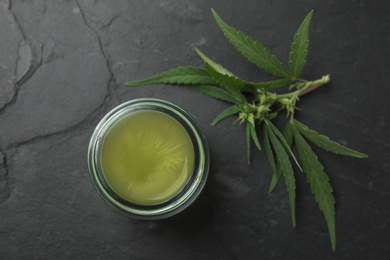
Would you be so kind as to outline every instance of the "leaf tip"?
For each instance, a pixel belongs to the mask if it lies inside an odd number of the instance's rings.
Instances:
[[[363,153],[359,153],[359,156],[355,156],[358,158],[365,159],[369,157],[368,155]]]
[[[134,82],[124,82],[123,84],[128,87],[133,87],[138,85]]]
[[[331,239],[331,247],[332,253],[335,253],[336,249],[336,238],[334,237],[335,238]]]
[[[310,21],[311,20],[314,13],[314,12],[313,8],[312,10],[310,10],[305,19],[305,20],[309,20]]]

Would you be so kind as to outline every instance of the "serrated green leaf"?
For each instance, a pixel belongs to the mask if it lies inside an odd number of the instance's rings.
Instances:
[[[280,177],[280,168],[276,162],[271,162],[275,160],[274,159],[273,152],[269,145],[268,143],[267,145],[267,140],[265,139],[265,142],[268,147],[268,149],[266,145],[266,151],[267,157],[268,157],[274,174],[269,188],[269,192],[272,192],[276,186],[278,181]],[[283,134],[288,145],[292,148],[293,140],[293,134],[290,122],[288,122],[284,131]],[[265,138],[267,138],[266,134]]]
[[[335,206],[334,208],[335,201],[332,192],[333,190],[330,183],[327,174],[325,173],[323,165],[319,161],[317,155],[313,152],[309,144],[305,140],[297,129],[294,132],[294,139],[303,168],[305,174],[311,190],[314,195],[315,199],[324,215],[328,228],[332,250],[335,251],[336,245],[335,213]]]
[[[271,121],[267,120],[266,122],[270,127],[275,134],[279,139],[281,143],[283,146],[293,159],[296,164],[301,171],[302,171],[302,169],[299,163],[291,149],[291,148],[285,139],[283,135]]]
[[[294,130],[292,124],[292,120],[290,120],[286,125],[285,129],[283,133],[283,135],[286,141],[290,148],[292,148],[293,142],[293,138]]]
[[[269,144],[268,135],[267,133],[264,134],[265,138],[265,141],[266,153],[270,163],[273,173],[274,173],[271,182],[269,189],[269,192],[272,192],[276,186],[278,181],[280,177],[280,168],[276,162],[275,161],[272,149]],[[290,123],[288,123],[283,134],[287,143],[290,147],[292,147],[293,141],[293,136],[292,129],[290,125]],[[266,129],[265,127],[264,131],[264,133]]]
[[[277,163],[280,167],[280,169],[284,176],[287,189],[289,196],[291,215],[292,219],[292,223],[294,227],[296,226],[295,207],[296,187],[294,174],[291,162],[290,162],[288,153],[286,151],[284,146],[276,135],[278,134],[274,132],[274,128],[271,127],[270,124],[265,124],[268,129],[268,134],[270,142],[275,153]]]
[[[207,72],[212,79],[212,80],[228,90],[237,101],[242,102],[246,102],[246,98],[242,95],[241,91],[246,88],[246,83],[238,78],[233,76],[225,75],[227,74],[222,74],[218,72],[211,66],[206,62],[205,64],[205,68]]]
[[[336,142],[331,140],[326,136],[322,135],[317,132],[313,130],[309,129],[309,127],[300,122],[294,119],[294,123],[303,136],[308,139],[313,143],[322,148],[333,153],[338,154],[346,155],[359,158],[365,158],[369,157],[367,155],[351,149],[344,146]]]
[[[257,89],[265,89],[274,88],[278,87],[285,86],[293,82],[292,79],[288,78],[284,78],[286,79],[281,79],[265,82],[256,83],[252,82],[249,82],[247,83]]]
[[[217,72],[221,74],[231,76],[230,80],[235,81],[233,82],[243,90],[240,91],[250,91],[255,90],[249,87],[251,86],[256,89],[262,89],[278,87],[287,85],[291,83],[292,83],[292,79],[288,78],[281,79],[265,82],[248,82],[239,78],[225,68],[221,65],[215,62],[208,57],[198,49],[196,48],[195,50],[205,63],[206,63],[210,66]]]
[[[261,147],[261,145],[258,138],[255,127],[252,125],[250,125],[250,132],[252,139],[254,142],[258,150],[262,150]]]
[[[208,57],[197,48],[195,49],[197,53],[205,63],[208,63],[213,69],[219,73],[231,76],[234,76],[233,73],[232,73],[225,68],[221,65],[215,62]]]
[[[234,97],[230,94],[224,90],[220,88],[214,86],[200,85],[196,85],[194,86],[190,85],[186,87],[188,87],[201,93],[209,96],[213,98],[225,101],[232,103],[236,103],[236,101]]]
[[[251,149],[250,142],[251,144],[250,139],[251,139],[250,128],[251,126],[249,122],[248,122],[245,124],[246,128],[246,136],[247,152],[247,160],[249,165],[250,163],[250,151]]]
[[[212,9],[213,16],[224,34],[235,48],[245,57],[251,62],[267,72],[279,77],[286,78],[290,78],[291,76],[289,71],[282,62],[265,47],[259,42],[255,40],[251,37],[225,23],[217,13]]]
[[[229,116],[236,114],[240,111],[239,107],[236,105],[234,105],[226,109],[216,117],[212,123],[213,126],[217,124],[222,120]]]
[[[222,74],[215,70],[216,69],[206,62],[205,67],[206,71],[213,80],[220,85],[232,91],[236,91],[239,92],[244,91],[248,91],[250,90],[247,82],[235,76],[231,76],[226,74]]]
[[[275,158],[273,149],[272,148],[270,143],[268,130],[269,128],[265,123],[264,125],[263,131],[264,135],[264,143],[265,151],[273,173],[272,179],[269,187],[269,191],[270,193],[273,191],[277,184],[281,174],[279,165],[277,163]]]
[[[213,79],[219,84],[225,84],[228,82],[229,86],[233,85],[242,92],[250,92],[256,89],[260,89],[273,88],[287,85],[292,83],[292,79],[288,78],[281,79],[265,82],[249,82],[239,78],[219,64],[215,62],[209,58],[199,50],[197,48],[196,50],[199,55],[204,61],[210,67],[216,72],[220,74],[219,76],[213,74],[215,78]],[[221,76],[226,75],[228,76]]]
[[[215,83],[209,75],[204,69],[192,67],[193,66],[186,66],[184,67],[180,67],[163,72],[143,80],[128,82],[124,83],[125,85],[130,87],[146,85],[159,84],[177,84],[190,85],[209,84],[211,85]]]
[[[300,26],[298,30],[294,36],[290,51],[289,60],[290,69],[294,77],[298,78],[301,74],[303,68],[306,62],[306,58],[308,53],[309,39],[308,34],[309,36],[309,27],[311,19],[312,19],[313,11],[310,11]]]

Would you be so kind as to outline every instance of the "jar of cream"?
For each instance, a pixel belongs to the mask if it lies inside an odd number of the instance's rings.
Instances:
[[[90,176],[97,191],[106,202],[123,213],[141,219],[159,219],[168,217],[181,211],[187,207],[194,201],[201,191],[207,178],[209,167],[209,152],[206,139],[196,122],[190,115],[176,105],[163,100],[148,98],[142,98],[126,102],[116,107],[103,117],[97,126],[91,138],[88,150],[88,163]]]

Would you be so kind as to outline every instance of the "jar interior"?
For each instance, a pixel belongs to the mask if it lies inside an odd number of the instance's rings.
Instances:
[[[131,203],[143,205],[156,205],[167,201],[182,191],[189,180],[194,170],[195,156],[194,147],[191,139],[185,128],[171,116],[159,111],[151,110],[139,110],[127,114],[119,119],[109,128],[103,139],[100,154],[100,161],[103,175],[105,180],[112,190],[123,199]]]

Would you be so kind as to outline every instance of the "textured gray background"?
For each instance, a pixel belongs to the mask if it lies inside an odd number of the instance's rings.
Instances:
[[[240,1],[175,0],[59,1],[0,1],[0,259],[292,259],[384,259],[389,256],[390,178],[389,156],[390,144],[389,110],[390,28],[390,2],[365,0],[299,1],[248,0]],[[213,6],[225,21],[260,40],[286,62],[291,39],[308,10],[315,9],[310,34],[310,50],[304,76],[314,80],[329,72],[332,82],[301,100],[300,120],[337,141],[369,154],[369,159],[359,160],[317,151],[329,174],[337,202],[337,251],[331,253],[325,221],[308,189],[303,174],[297,174],[297,229],[291,226],[288,198],[282,181],[271,195],[267,191],[272,174],[263,153],[254,152],[252,165],[246,165],[244,129],[229,119],[214,128],[209,123],[227,105],[181,87],[157,86],[128,89],[121,84],[125,81],[140,79],[180,65],[202,65],[193,48],[197,47],[238,75],[253,81],[271,79],[237,54],[216,26],[209,9]],[[162,221],[138,221],[124,217],[105,204],[95,191],[89,179],[86,158],[88,142],[94,128],[102,116],[115,106],[125,101],[140,97],[154,97],[168,100],[184,108],[196,118],[209,140],[212,159],[210,177],[200,198],[181,215]]]

